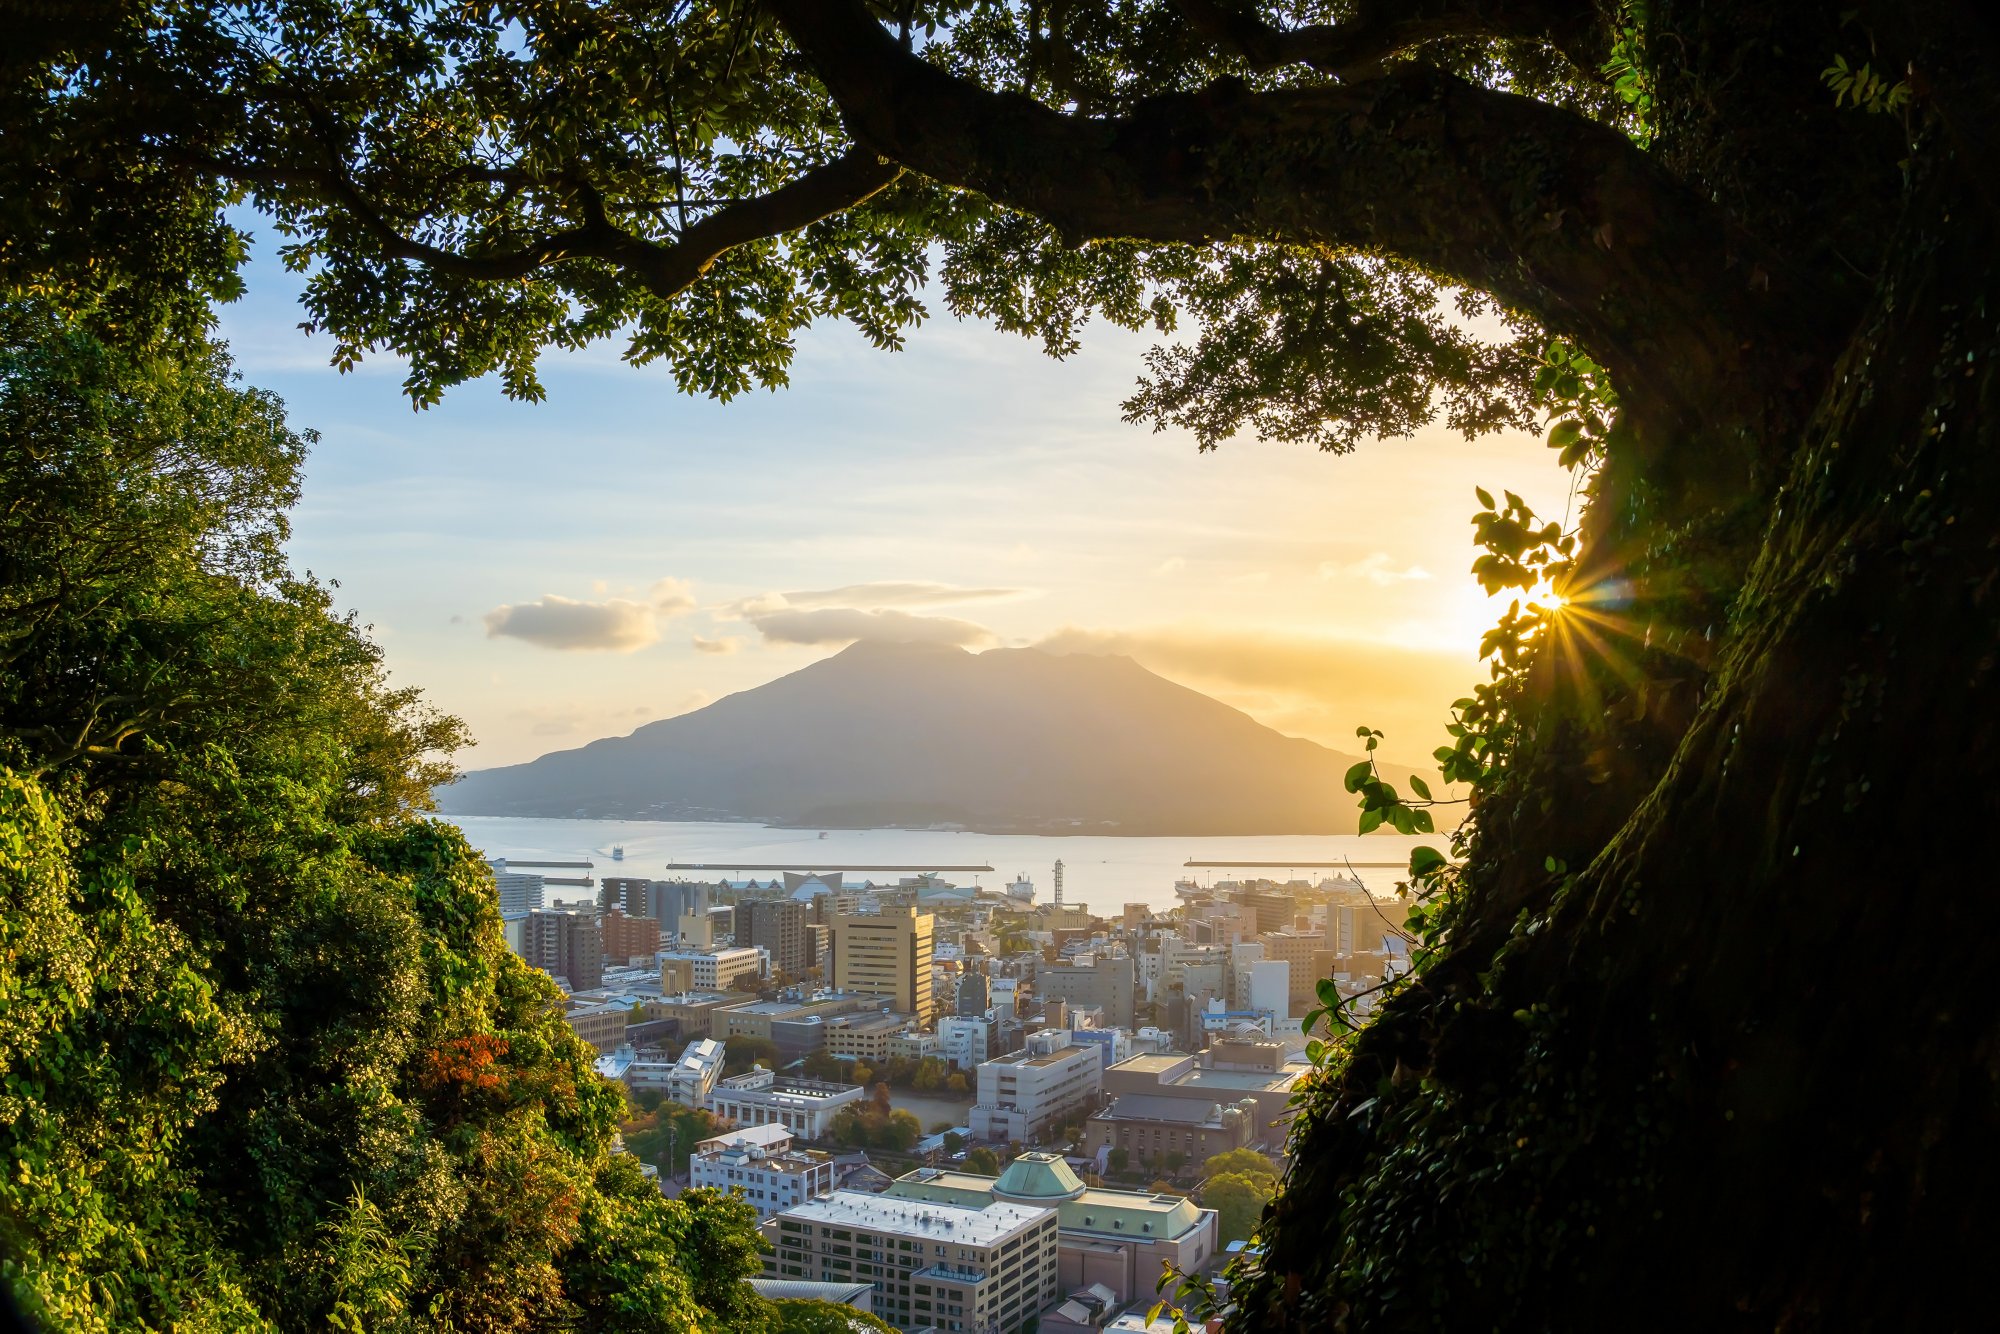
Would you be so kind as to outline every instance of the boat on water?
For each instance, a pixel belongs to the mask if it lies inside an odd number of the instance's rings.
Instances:
[[[822,840],[826,839],[830,836],[827,831],[820,831],[818,834],[818,838]]]
[[[617,845],[612,849],[611,856],[612,860],[621,862],[624,858],[624,850],[622,845]]]

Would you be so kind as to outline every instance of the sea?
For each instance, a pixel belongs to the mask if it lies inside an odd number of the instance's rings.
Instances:
[[[1425,844],[1447,850],[1444,836],[1358,835],[1279,835],[1228,837],[1039,836],[896,829],[816,831],[749,824],[460,816],[448,817],[486,857],[554,861],[590,861],[590,871],[550,871],[549,875],[642,876],[653,878],[770,878],[771,872],[699,872],[677,869],[675,864],[761,863],[847,871],[849,881],[895,882],[898,873],[864,871],[869,865],[933,868],[951,883],[999,889],[1023,874],[1034,883],[1038,904],[1053,901],[1053,864],[1064,862],[1064,901],[1085,905],[1098,915],[1114,915],[1128,902],[1159,909],[1175,906],[1177,880],[1318,878],[1348,870],[1376,894],[1392,895],[1414,847]],[[967,865],[991,865],[992,872],[942,870]],[[1190,869],[1188,861],[1224,864]],[[553,898],[576,893],[556,887]]]

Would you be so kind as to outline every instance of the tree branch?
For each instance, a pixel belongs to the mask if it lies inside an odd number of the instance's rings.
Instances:
[[[344,171],[263,167],[213,158],[203,164],[228,177],[250,184],[318,188],[361,224],[388,258],[415,262],[455,276],[478,281],[512,281],[569,258],[597,259],[627,270],[652,294],[667,300],[687,289],[722,255],[735,246],[788,233],[867,200],[894,181],[903,169],[864,149],[855,149],[764,195],[730,202],[682,229],[671,243],[654,242],[611,223],[602,198],[585,182],[577,189],[586,219],[581,226],[551,232],[513,250],[472,256],[417,240],[393,225]]]
[[[1124,117],[1069,116],[1018,94],[992,92],[902,50],[858,0],[766,0],[833,98],[857,144],[923,174],[1042,218],[1075,243],[1112,238],[1188,243],[1266,242],[1386,253],[1496,297],[1583,346],[1612,373],[1626,399],[1671,433],[1728,431],[1731,411],[1762,412],[1774,384],[1798,373],[1784,348],[1800,348],[1800,330],[1839,336],[1824,294],[1614,130],[1567,111],[1414,64],[1357,82],[1256,92],[1224,79],[1197,93],[1150,98]]]
[[[1569,50],[1594,16],[1588,5],[1555,2],[1545,6],[1530,0],[1413,0],[1401,4],[1383,0],[1363,0],[1354,19],[1340,24],[1315,24],[1287,30],[1268,23],[1251,4],[1219,0],[1174,0],[1196,32],[1237,54],[1259,72],[1299,63],[1329,74],[1341,75],[1435,40],[1471,37],[1546,37],[1560,49]]]

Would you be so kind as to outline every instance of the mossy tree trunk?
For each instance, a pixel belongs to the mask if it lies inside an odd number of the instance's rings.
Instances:
[[[1994,672],[2000,660],[2000,296],[1994,272],[1995,219],[1975,152],[1944,131],[1917,151],[1907,208],[1870,310],[1842,351],[1802,433],[1769,444],[1790,465],[1753,512],[1756,555],[1704,662],[1664,660],[1612,611],[1590,633],[1550,636],[1528,686],[1537,717],[1480,832],[1451,943],[1420,983],[1395,998],[1306,1116],[1290,1181],[1267,1229],[1270,1267],[1239,1323],[1245,1328],[1959,1328],[1978,1323],[1967,1271],[2000,1197],[2000,995],[1993,984],[2000,892],[1984,843],[2000,820]],[[1589,653],[1620,657],[1630,689],[1583,700]],[[1643,539],[1614,512],[1597,516],[1611,549]]]

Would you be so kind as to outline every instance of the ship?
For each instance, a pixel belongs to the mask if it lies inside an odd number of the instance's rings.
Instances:
[[[612,860],[621,862],[624,858],[624,850],[622,845],[617,845],[612,849],[611,856]]]

